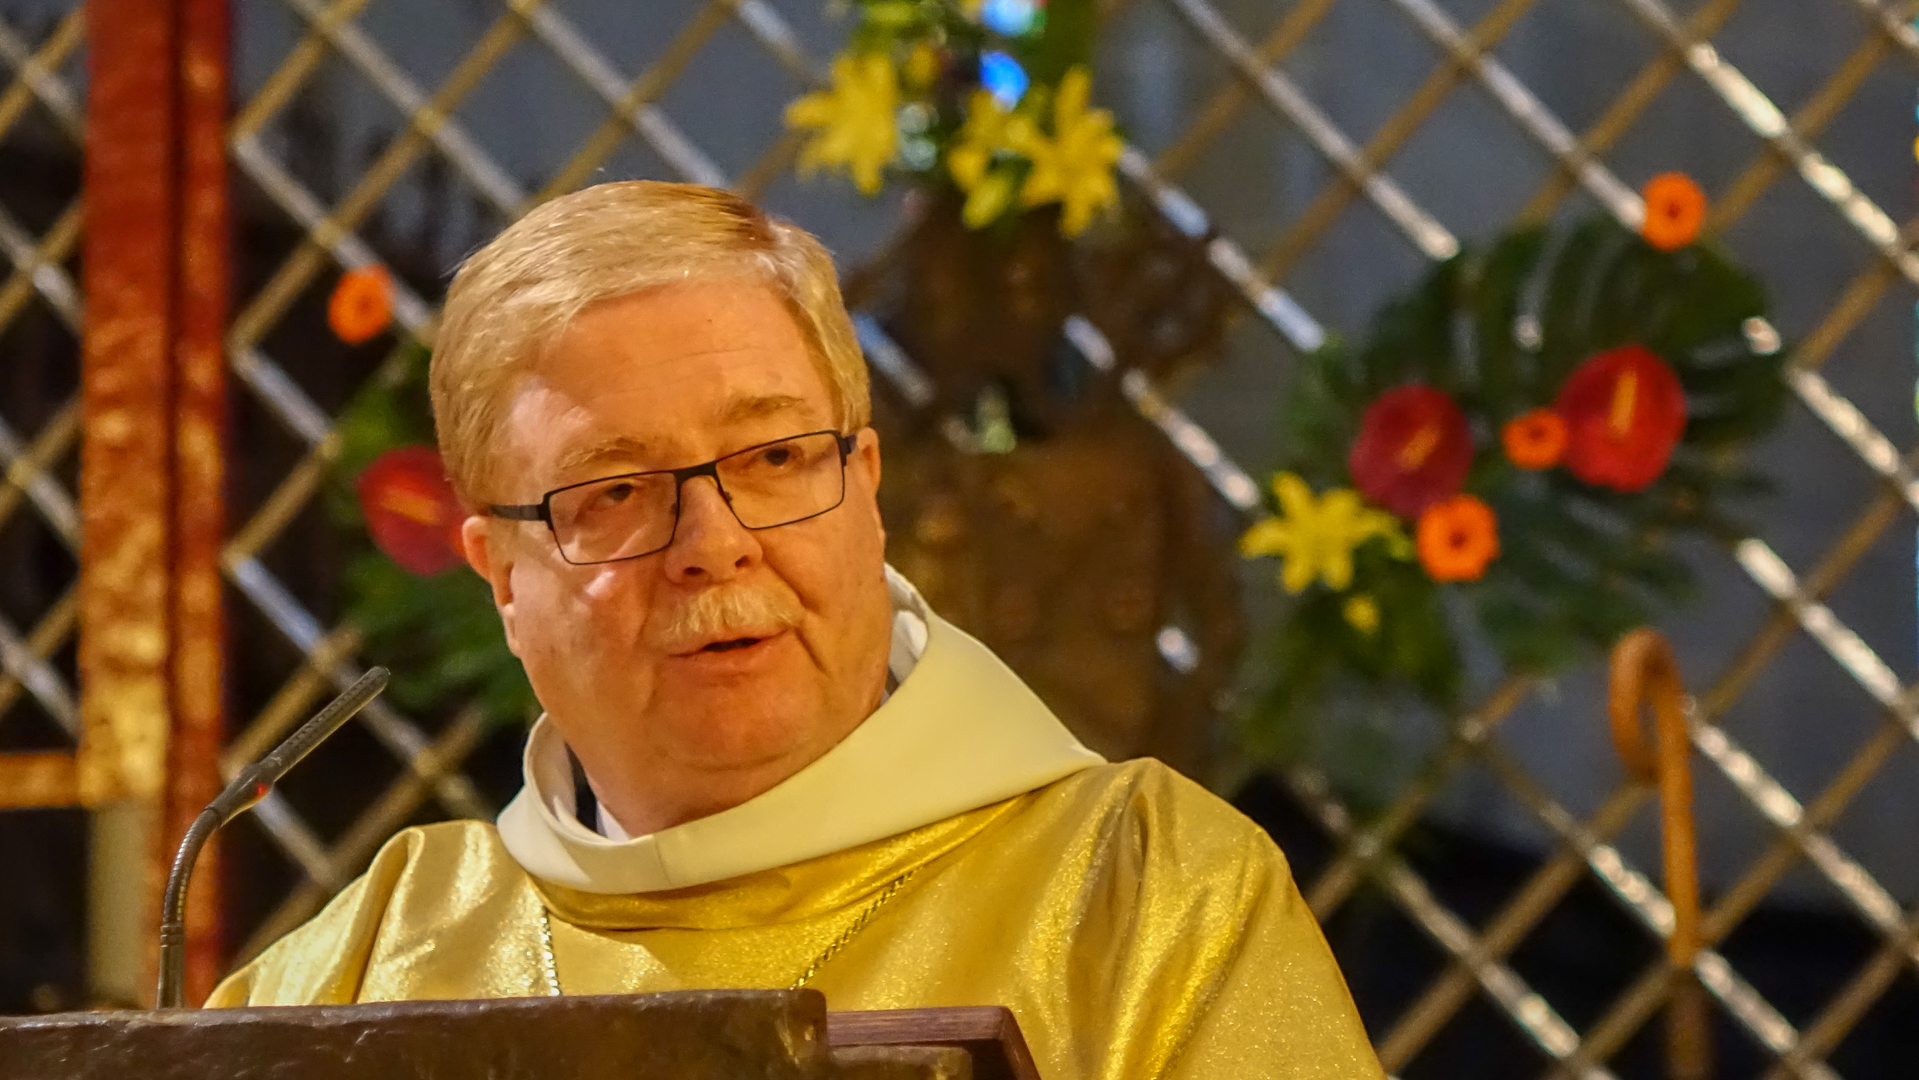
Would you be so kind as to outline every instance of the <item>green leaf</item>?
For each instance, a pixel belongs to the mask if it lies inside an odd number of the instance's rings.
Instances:
[[[1588,318],[1588,296],[1597,272],[1601,269],[1600,258],[1608,240],[1616,235],[1617,225],[1606,219],[1595,219],[1577,229],[1555,255],[1544,288],[1541,316],[1540,380],[1545,387],[1556,388],[1575,365],[1595,351]]]
[[[349,562],[344,582],[347,598],[344,615],[363,633],[365,654],[395,672],[388,692],[405,708],[426,711],[463,699],[477,699],[490,720],[502,723],[526,721],[538,708],[518,660],[510,653],[486,583],[464,568],[424,577],[411,574],[378,552],[367,550]]]
[[[1473,337],[1477,350],[1477,401],[1496,418],[1507,419],[1543,401],[1528,392],[1518,369],[1519,344],[1515,338],[1517,322],[1522,310],[1523,288],[1543,252],[1546,238],[1544,229],[1527,229],[1502,239],[1486,258],[1477,275],[1469,312],[1473,320]]]

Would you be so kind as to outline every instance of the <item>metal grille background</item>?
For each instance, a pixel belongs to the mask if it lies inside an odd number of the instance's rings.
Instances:
[[[84,34],[78,3],[38,5],[42,18],[0,19],[0,357],[0,499],[0,573],[10,578],[0,590],[0,750],[73,752],[79,732],[72,650],[76,622],[79,538],[75,483],[79,420],[79,345],[82,308],[74,262],[81,236],[80,153],[84,115]]]
[[[1705,922],[1707,942],[1719,943],[1792,872],[1836,894],[1878,944],[1853,977],[1808,1014],[1784,1015],[1719,951],[1702,953],[1696,974],[1781,1076],[1836,1077],[1828,1057],[1895,979],[1919,965],[1919,914],[1833,838],[1833,823],[1919,735],[1912,691],[1827,601],[1879,541],[1909,531],[1919,495],[1911,460],[1846,396],[1824,370],[1860,324],[1919,285],[1918,221],[1900,224],[1886,210],[1902,194],[1869,193],[1819,148],[1822,135],[1873,80],[1911,81],[1919,38],[1907,24],[1919,0],[1789,0],[1807,19],[1849,27],[1850,51],[1766,73],[1791,89],[1780,96],[1713,46],[1739,12],[1788,0],[1708,0],[1685,12],[1662,0],[1299,0],[1289,6],[1192,0],[1113,0],[1110,26],[1148,25],[1127,40],[1185,52],[1191,84],[1157,98],[1128,89],[1128,53],[1104,65],[1103,94],[1152,145],[1128,148],[1124,179],[1185,233],[1209,238],[1209,260],[1245,299],[1232,357],[1189,404],[1252,392],[1271,399],[1292,356],[1357,323],[1383,292],[1458,249],[1457,234],[1584,206],[1638,224],[1640,179],[1610,164],[1642,139],[1677,139],[1670,115],[1710,116],[1723,174],[1702,173],[1715,200],[1711,227],[1738,242],[1749,215],[1793,215],[1807,253],[1844,264],[1851,281],[1833,295],[1780,297],[1800,415],[1846,454],[1837,490],[1864,491],[1832,538],[1789,564],[1763,536],[1713,554],[1743,575],[1755,615],[1743,646],[1717,661],[1693,712],[1694,746],[1766,827],[1768,840],[1725,886]],[[780,131],[779,107],[819,79],[845,25],[822,21],[818,0],[719,0],[640,5],[530,0],[257,0],[240,8],[240,104],[230,135],[231,160],[252,213],[251,266],[229,336],[248,489],[225,560],[244,642],[277,677],[241,693],[264,706],[243,720],[230,763],[262,750],[323,695],[359,675],[354,628],[329,620],[333,583],[311,577],[333,545],[319,500],[337,447],[330,418],[383,360],[322,350],[321,300],[341,268],[387,261],[404,277],[398,320],[430,343],[441,272],[460,251],[541,199],[602,177],[639,175],[733,185],[821,232],[845,256],[869,249],[886,233],[893,207],[786,178],[795,143]],[[1629,785],[1577,811],[1503,740],[1502,724],[1537,688],[1514,680],[1448,727],[1381,807],[1360,816],[1310,767],[1282,777],[1338,847],[1325,869],[1300,883],[1323,920],[1367,887],[1386,897],[1440,950],[1442,972],[1374,1034],[1388,1070],[1404,1070],[1473,999],[1496,1006],[1537,1050],[1545,1075],[1600,1077],[1661,1004],[1672,973],[1655,960],[1600,1013],[1575,1025],[1516,971],[1509,958],[1572,889],[1595,881],[1649,940],[1671,926],[1671,909],[1654,882],[1614,842],[1643,815],[1649,792]],[[359,870],[383,838],[408,821],[493,811],[462,767],[493,740],[471,710],[418,718],[381,703],[327,753],[391,765],[361,770],[365,791],[303,790],[296,779],[254,819],[284,861],[289,891],[274,910],[249,914],[247,953],[298,923]],[[1555,846],[1551,858],[1488,917],[1472,922],[1441,901],[1396,846],[1420,815],[1467,780],[1493,788]],[[1822,789],[1795,796],[1721,723],[1779,652],[1811,643],[1853,686],[1828,708],[1864,720],[1833,728],[1848,757]],[[1616,88],[1609,108],[1575,122],[1560,116],[1501,60],[1504,39],[1547,9],[1599,26],[1640,63],[1592,76]],[[70,409],[26,434],[0,426],[0,450],[16,482],[0,490],[0,514],[34,513],[67,538],[73,517],[63,487],[42,475],[72,441]],[[70,601],[58,601],[21,626],[0,619],[1,704],[26,687],[56,718],[71,696],[44,663],[70,631]],[[0,296],[0,324],[25,302],[47,304],[70,324],[74,293],[56,268],[75,231],[69,215],[36,238],[0,216],[0,241],[17,268]],[[1257,511],[1257,483],[1163,392],[1134,373],[1126,392],[1241,512]],[[1467,128],[1515,146],[1532,165],[1501,185],[1473,178],[1476,147],[1421,145],[1424,132]],[[1298,70],[1320,87],[1357,79],[1406,84],[1399,106],[1381,117],[1315,100]],[[910,363],[869,321],[861,326],[875,368],[907,402],[925,396]],[[1339,25],[1356,18],[1392,24],[1404,57],[1341,55]],[[1261,140],[1294,148],[1286,176],[1247,175],[1208,159]],[[1364,287],[1313,286],[1343,247],[1384,253]],[[0,97],[0,128],[23,94],[71,125],[69,98],[27,78]],[[1089,322],[1073,320],[1068,335],[1093,366],[1114,358]],[[57,61],[74,45],[39,44]]]

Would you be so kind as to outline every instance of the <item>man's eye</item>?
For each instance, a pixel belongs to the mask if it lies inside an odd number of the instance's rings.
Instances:
[[[785,446],[771,447],[761,453],[762,464],[778,467],[793,463],[797,456],[793,448]]]
[[[629,483],[618,483],[602,489],[593,501],[593,508],[614,506],[626,501],[633,495],[635,490],[633,485]]]

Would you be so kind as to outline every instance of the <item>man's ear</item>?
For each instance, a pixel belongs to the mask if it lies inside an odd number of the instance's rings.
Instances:
[[[459,532],[462,553],[473,570],[489,583],[496,606],[504,615],[512,602],[510,575],[512,564],[493,534],[494,519],[480,514],[473,514],[463,520]]]
[[[487,581],[505,632],[509,649],[518,655],[514,630],[514,612],[511,576],[513,561],[509,548],[511,541],[498,531],[499,523],[485,515],[476,514],[468,516],[461,524],[459,536],[462,553],[473,570]]]
[[[883,541],[885,534],[884,523],[880,516],[877,496],[881,475],[880,437],[877,431],[869,426],[858,433],[856,446],[853,456],[868,473],[873,493],[872,511]]]
[[[873,487],[877,493],[881,476],[880,436],[876,429],[869,426],[858,432],[854,454],[865,466],[869,471]]]

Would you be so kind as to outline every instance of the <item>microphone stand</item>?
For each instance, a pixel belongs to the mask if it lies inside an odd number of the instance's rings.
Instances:
[[[187,886],[201,849],[216,831],[263,800],[280,779],[315,748],[374,699],[386,687],[390,672],[376,665],[261,760],[241,770],[227,786],[196,818],[183,837],[168,877],[161,910],[159,979],[156,1000],[158,1008],[179,1008],[184,1005],[185,913]]]

